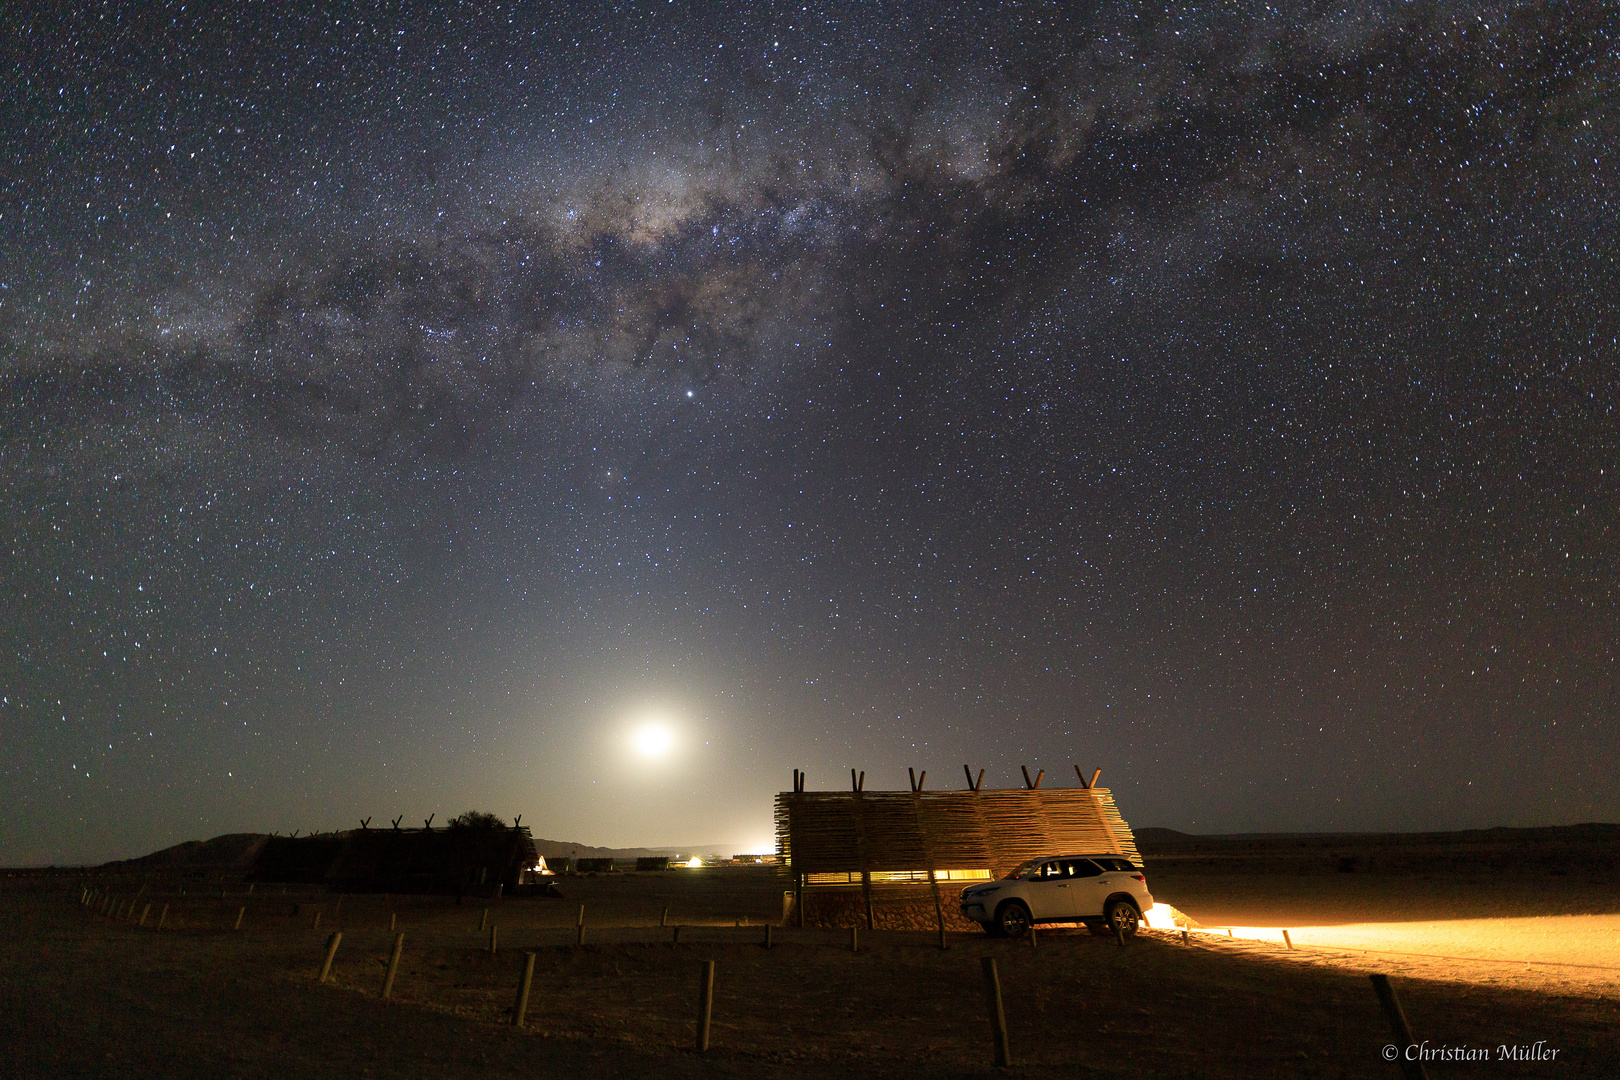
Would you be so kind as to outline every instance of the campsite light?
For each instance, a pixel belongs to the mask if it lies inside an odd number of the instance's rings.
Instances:
[[[1149,928],[1159,930],[1172,930],[1176,928],[1174,920],[1174,908],[1168,904],[1160,902],[1154,904],[1151,909],[1144,914],[1144,920]]]
[[[694,855],[684,863],[684,866],[688,868],[699,868],[703,866],[703,863],[700,857]]]

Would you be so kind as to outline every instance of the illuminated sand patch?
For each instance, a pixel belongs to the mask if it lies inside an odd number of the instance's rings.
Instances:
[[[1620,990],[1620,915],[1573,915],[1281,927],[1239,926],[1201,927],[1192,932],[1213,945],[1227,938],[1239,947],[1263,946],[1265,952],[1307,962],[1334,962],[1371,970],[1398,970],[1410,977],[1523,986],[1557,992],[1602,993]],[[1289,953],[1282,935],[1286,928],[1295,950]]]

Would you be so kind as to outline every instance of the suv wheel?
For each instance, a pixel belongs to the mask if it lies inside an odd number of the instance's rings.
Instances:
[[[1127,939],[1135,936],[1141,921],[1141,914],[1134,903],[1127,900],[1119,899],[1110,902],[1105,913],[1107,926],[1111,932],[1122,932]]]
[[[995,917],[995,925],[1001,937],[1020,938],[1028,932],[1032,924],[1031,914],[1027,906],[1020,900],[1008,900],[998,908]]]

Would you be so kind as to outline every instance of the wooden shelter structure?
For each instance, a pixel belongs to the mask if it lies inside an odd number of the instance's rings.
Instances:
[[[540,861],[529,827],[449,827],[399,828],[397,823],[390,829],[363,827],[355,830],[302,837],[268,837],[248,872],[247,881],[290,883],[324,883],[329,890],[350,893],[474,893],[501,889],[510,894]]]
[[[1098,786],[1100,768],[1088,779],[1076,765],[1079,788],[1041,788],[1044,769],[1031,778],[1026,767],[1022,789],[983,789],[983,770],[976,779],[966,765],[967,791],[923,791],[925,776],[912,771],[910,791],[864,791],[864,773],[851,772],[851,791],[807,791],[803,772],[795,770],[793,791],[779,793],[775,803],[778,861],[791,867],[798,918],[803,919],[805,888],[861,886],[871,923],[871,890],[875,886],[930,884],[939,903],[939,883],[987,880],[1004,875],[1028,858],[1067,853],[1115,853],[1141,865],[1134,838],[1108,789]]]

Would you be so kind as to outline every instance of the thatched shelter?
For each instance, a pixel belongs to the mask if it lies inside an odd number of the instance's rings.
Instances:
[[[985,880],[1003,875],[1027,859],[1055,853],[1111,852],[1141,864],[1134,838],[1109,790],[1096,785],[1100,769],[1088,782],[1078,769],[1079,788],[1041,788],[1042,772],[1020,789],[986,789],[968,773],[969,790],[928,792],[914,776],[911,791],[864,791],[864,774],[852,775],[852,791],[807,791],[801,773],[795,773],[795,791],[778,793],[775,806],[779,862],[790,865],[801,919],[804,888],[861,886],[870,898],[872,887],[930,884],[937,894],[939,882]]]
[[[272,837],[265,841],[247,876],[249,882],[324,883],[332,892],[467,893],[515,889],[539,858],[528,827],[452,827],[436,829],[362,829],[305,837]]]

